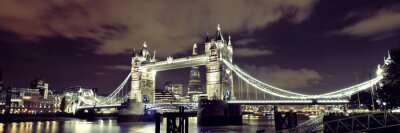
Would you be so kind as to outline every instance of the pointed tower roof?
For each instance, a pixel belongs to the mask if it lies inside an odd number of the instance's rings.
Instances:
[[[150,54],[148,50],[147,49],[147,45],[146,41],[144,41],[142,51],[141,49],[140,54],[142,57],[146,57],[146,58],[150,56]]]
[[[388,51],[388,56],[385,60],[384,58],[385,65],[389,65],[389,64],[393,63],[393,61],[390,54],[390,51]]]
[[[219,23],[217,26],[217,30],[215,39],[216,41],[223,40],[224,40],[222,34],[221,29]]]
[[[145,48],[147,48],[147,44],[146,41],[144,41],[143,46]]]

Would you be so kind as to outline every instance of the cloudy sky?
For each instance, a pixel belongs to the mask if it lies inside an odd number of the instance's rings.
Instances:
[[[261,80],[276,86],[301,93],[314,94],[322,93],[349,86],[356,83],[356,74],[361,81],[368,80],[369,70],[374,77],[376,65],[381,63],[388,50],[400,46],[400,2],[396,0],[329,0],[232,0],[228,1],[218,0],[202,0],[194,1],[172,0],[142,0],[44,0],[40,2],[27,0],[0,1],[0,69],[4,71],[5,86],[27,87],[32,79],[39,77],[46,79],[50,84],[50,88],[56,90],[77,85],[99,88],[102,93],[108,93],[118,86],[129,72],[130,56],[132,49],[141,49],[143,42],[147,41],[150,51],[157,51],[157,59],[164,60],[167,56],[182,57],[190,53],[193,42],[204,46],[204,38],[208,32],[211,37],[216,32],[216,24],[220,24],[225,37],[231,36],[234,49],[234,63]],[[170,80],[177,83],[187,84],[189,75],[189,69],[157,73],[157,86],[161,86],[165,81]]]

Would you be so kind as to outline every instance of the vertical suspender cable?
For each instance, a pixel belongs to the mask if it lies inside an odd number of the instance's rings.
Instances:
[[[246,90],[247,100],[249,100],[249,86],[247,82],[246,83]]]
[[[258,100],[257,95],[257,88],[253,87],[254,88],[255,98],[257,100]]]

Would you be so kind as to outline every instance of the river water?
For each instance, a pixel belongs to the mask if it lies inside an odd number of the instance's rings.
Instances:
[[[0,123],[0,133],[4,132],[5,133],[151,133],[155,132],[155,123],[151,122],[139,122],[119,123],[118,124],[116,120],[108,119],[90,121],[78,119],[68,119],[70,120],[47,121],[23,122]],[[193,117],[189,118],[189,133],[206,132],[216,132],[249,133],[254,133],[261,130],[265,130],[265,132],[274,132],[274,123],[272,119],[262,118],[251,116],[243,119],[243,125],[239,126],[232,126],[210,127],[201,127],[197,125],[197,118]],[[166,124],[164,119],[161,128],[161,132],[166,132]]]

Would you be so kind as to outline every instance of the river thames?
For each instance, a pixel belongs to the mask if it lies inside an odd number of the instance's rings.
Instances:
[[[46,121],[24,122],[20,122],[0,123],[0,133],[11,133],[150,133],[155,132],[155,122],[139,122],[119,123],[115,120],[111,119],[106,119],[90,121],[79,119],[67,119],[69,120]],[[263,130],[266,132],[274,132],[274,123],[272,119],[264,118],[260,118],[252,116],[247,118],[243,119],[243,125],[237,126],[231,126],[209,127],[201,127],[197,125],[197,118],[193,117],[189,118],[189,132],[193,133],[200,132],[223,132],[242,133],[247,132],[251,133]],[[166,132],[166,121],[164,118],[161,128],[161,132]]]

